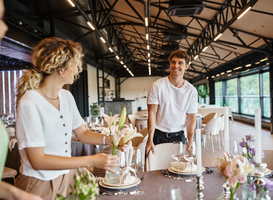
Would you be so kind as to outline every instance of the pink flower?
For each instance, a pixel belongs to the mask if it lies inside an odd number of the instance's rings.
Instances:
[[[102,114],[102,115],[104,119],[107,123],[109,128],[111,128],[111,126],[115,125],[117,120],[118,120],[119,116],[118,114],[117,114],[113,116],[109,116],[105,114]]]

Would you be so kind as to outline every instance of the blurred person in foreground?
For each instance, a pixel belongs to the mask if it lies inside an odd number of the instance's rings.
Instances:
[[[0,199],[15,200],[42,200],[40,197],[32,194],[30,194],[22,190],[21,190],[14,186],[10,184],[3,181],[1,181],[0,184]],[[7,131],[1,121],[0,123],[0,180],[1,180],[4,167],[6,159],[8,149],[8,145],[9,137]],[[3,22],[4,12],[4,7],[3,0],[0,0],[0,42],[3,37],[8,29],[8,28],[4,21]]]
[[[42,40],[34,49],[33,58],[34,68],[25,72],[21,78],[17,85],[17,109],[16,132],[21,160],[20,174],[15,182],[16,186],[26,191],[40,196],[47,200],[54,199],[57,193],[66,196],[74,174],[77,168],[91,166],[108,170],[113,171],[110,167],[114,167],[119,166],[118,160],[118,156],[107,155],[102,153],[88,156],[71,157],[71,133],[73,132],[79,140],[85,143],[95,145],[112,145],[110,136],[106,136],[87,130],[83,123],[83,120],[78,110],[74,99],[72,95],[68,90],[62,89],[65,84],[72,84],[82,70],[82,47],[79,43],[54,37]]]
[[[170,54],[169,58],[170,66],[170,72],[169,76],[160,79],[154,82],[150,88],[147,99],[148,109],[148,130],[149,138],[146,147],[146,154],[147,156],[150,150],[154,153],[154,145],[162,143],[170,143],[174,141],[181,141],[185,144],[186,140],[183,130],[187,129],[188,149],[192,148],[192,144],[194,137],[194,130],[196,122],[195,115],[197,112],[197,91],[194,86],[184,79],[184,74],[189,66],[189,56],[185,51],[177,50]]]

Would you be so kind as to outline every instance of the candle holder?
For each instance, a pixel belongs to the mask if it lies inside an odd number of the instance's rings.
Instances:
[[[197,182],[196,180],[197,185],[196,187],[197,191],[197,195],[196,200],[204,200],[204,196],[203,191],[204,189],[203,182],[204,184],[203,180],[203,176],[196,176],[196,178]]]
[[[265,183],[265,181],[263,179],[264,175],[263,170],[263,165],[262,167],[261,163],[256,163],[256,168],[258,171],[259,172],[255,173],[255,178],[254,183],[256,187],[256,200],[260,200],[264,199],[263,196],[263,190]]]

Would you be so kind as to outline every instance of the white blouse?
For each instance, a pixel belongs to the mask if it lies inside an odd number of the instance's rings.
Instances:
[[[44,147],[45,154],[67,157],[71,157],[71,139],[72,131],[80,126],[84,122],[78,110],[74,99],[72,95],[69,91],[63,89],[59,91],[60,111],[58,110],[44,98],[41,94],[34,90],[27,91],[20,100],[17,108],[16,131],[16,136],[18,141],[18,145],[21,158],[21,166],[20,171],[23,175],[34,177],[41,180],[51,180],[61,175],[69,172],[69,170],[34,170],[31,165],[26,155],[25,148],[38,147]]]

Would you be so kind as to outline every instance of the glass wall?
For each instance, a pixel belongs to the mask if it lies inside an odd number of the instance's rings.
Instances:
[[[270,101],[270,91],[269,72],[263,72],[261,73],[253,74],[227,80],[223,81],[215,82],[215,101],[216,105],[221,106],[225,105],[230,107],[232,112],[249,115],[255,115],[255,109],[261,107],[262,111],[262,117],[266,118],[270,118],[271,113],[270,106],[271,108]]]
[[[225,104],[230,107],[232,112],[238,112],[238,92],[237,88],[238,84],[238,79],[236,78],[228,80],[226,82],[227,87],[226,91]]]
[[[270,87],[269,76],[269,72],[264,72],[266,73],[262,73],[262,81],[263,79],[262,83],[263,83],[261,98],[262,98],[263,110],[262,109],[263,115],[264,117],[268,117],[269,119],[270,115]]]
[[[243,77],[240,78],[240,82],[241,88],[240,86],[241,94],[241,113],[244,114],[254,115],[255,113],[255,109],[259,107],[260,107],[260,98],[259,93],[260,95],[259,84],[259,74],[253,74],[255,75],[251,75]]]
[[[219,81],[221,82],[216,82],[215,85],[215,104],[219,106],[223,106],[223,81]]]
[[[200,104],[204,104],[205,102],[203,98],[200,97],[202,96],[198,95],[198,103]],[[199,94],[199,90],[204,91],[204,85],[200,85],[197,87],[198,93]]]

